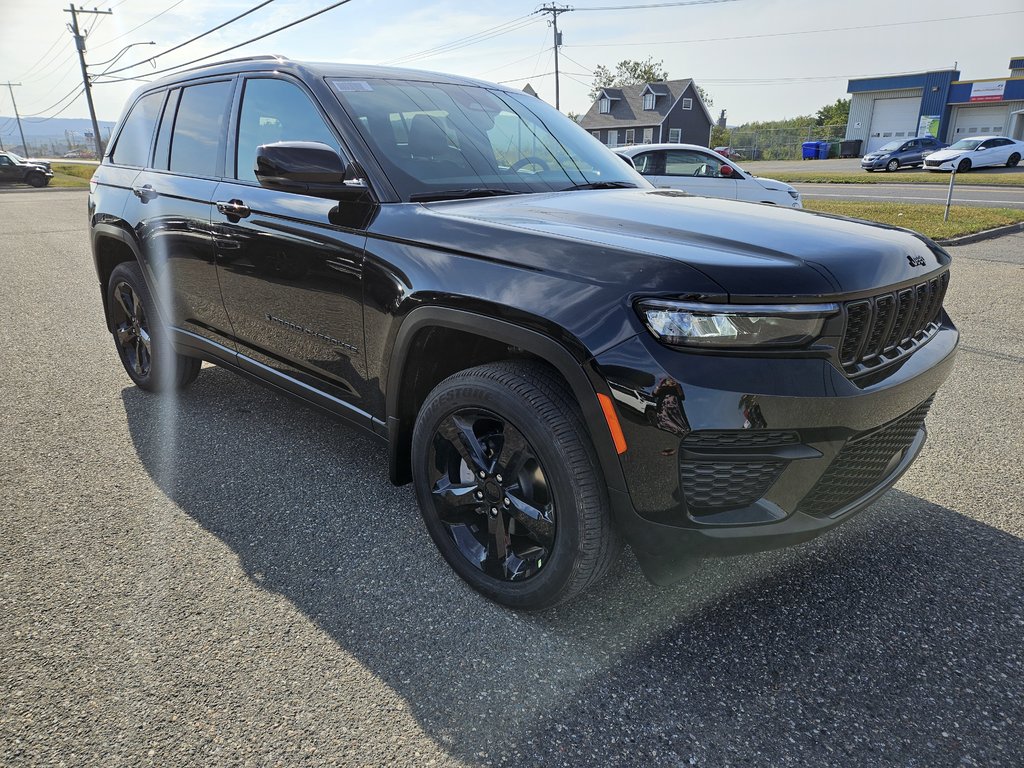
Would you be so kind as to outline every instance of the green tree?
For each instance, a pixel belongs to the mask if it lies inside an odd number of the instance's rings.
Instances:
[[[710,110],[714,104],[713,98],[708,91],[698,84],[694,83],[695,88],[699,94],[701,99],[706,107]]]
[[[731,131],[727,128],[719,127],[717,124],[712,126],[710,143],[712,148],[718,146],[729,146],[731,141]]]
[[[592,101],[597,99],[601,89],[608,87],[620,87],[639,84],[664,81],[668,79],[668,74],[663,65],[663,61],[654,62],[653,57],[649,57],[643,61],[635,60],[620,60],[613,71],[603,65],[599,65],[594,69],[593,84],[589,95]]]
[[[846,125],[849,118],[851,100],[839,98],[835,103],[826,105],[819,109],[816,114],[816,124],[820,126],[829,125]]]

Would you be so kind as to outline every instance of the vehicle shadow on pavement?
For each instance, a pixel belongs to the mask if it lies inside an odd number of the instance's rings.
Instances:
[[[812,543],[777,552],[709,562],[682,584],[663,589],[648,585],[628,552],[603,584],[570,605],[537,614],[516,614],[488,602],[460,581],[438,555],[421,522],[411,489],[389,485],[384,447],[358,433],[220,369],[205,368],[194,388],[180,396],[160,398],[129,387],[122,395],[134,446],[148,473],[175,505],[230,547],[253,582],[284,597],[405,700],[424,730],[454,758],[471,764],[518,765],[1024,765],[1024,702],[1017,696],[1024,635],[1024,541],[897,490],[845,526]]]

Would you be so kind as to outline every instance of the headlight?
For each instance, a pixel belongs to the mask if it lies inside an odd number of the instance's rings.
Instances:
[[[884,155],[879,155],[876,159],[882,160],[886,159],[890,157],[890,154],[882,154]]]
[[[789,189],[791,190],[787,190],[788,194],[795,200],[797,200],[800,198],[800,194],[797,190],[793,189]]]
[[[694,303],[648,300],[638,303],[638,310],[650,332],[663,343],[674,346],[727,348],[762,347],[789,347],[803,345],[819,337],[826,318],[839,312],[837,304],[794,305],[714,305]]]

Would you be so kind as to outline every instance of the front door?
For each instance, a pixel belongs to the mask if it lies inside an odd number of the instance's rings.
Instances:
[[[261,187],[254,173],[257,146],[282,141],[310,141],[328,144],[345,157],[340,141],[311,94],[295,81],[276,77],[256,76],[244,80],[229,172],[216,190],[213,220],[220,283],[242,364],[263,372],[277,372],[281,384],[303,393],[310,387],[343,401],[359,412],[351,415],[362,418],[368,393],[363,347],[362,276],[365,233],[336,223],[339,201]]]

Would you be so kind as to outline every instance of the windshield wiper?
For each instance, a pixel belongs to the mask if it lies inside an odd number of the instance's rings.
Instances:
[[[410,195],[409,200],[413,202],[421,202],[484,197],[521,194],[521,192],[506,189],[494,188],[465,188],[430,192],[417,193]]]
[[[632,188],[637,188],[636,184],[630,182],[620,181],[601,181],[579,184],[565,188],[559,191],[570,191],[596,189],[609,189]]]

